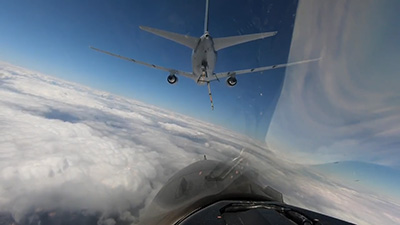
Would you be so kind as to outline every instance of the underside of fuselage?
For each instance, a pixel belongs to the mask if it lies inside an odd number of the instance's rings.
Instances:
[[[201,36],[197,46],[192,53],[192,66],[193,72],[196,76],[196,82],[201,85],[202,84],[207,84],[204,78],[209,77],[213,75],[217,57],[217,54],[215,50],[213,40],[211,36],[207,32],[202,36]]]

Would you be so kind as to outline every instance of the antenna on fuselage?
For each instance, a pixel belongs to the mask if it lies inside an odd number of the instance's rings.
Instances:
[[[209,7],[209,0],[206,0],[206,4],[205,15],[204,32],[204,33],[208,32],[208,21],[209,15],[208,17]]]

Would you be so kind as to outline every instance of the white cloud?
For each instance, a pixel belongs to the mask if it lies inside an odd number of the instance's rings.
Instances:
[[[53,219],[67,217],[75,212],[79,215],[95,219],[100,224],[112,224],[120,222],[137,222],[141,209],[148,205],[152,198],[173,173],[193,162],[202,159],[204,153],[211,159],[224,160],[231,159],[239,154],[242,148],[246,149],[249,162],[261,171],[262,177],[273,187],[283,192],[287,202],[319,211],[337,217],[364,224],[377,221],[388,223],[399,219],[395,212],[400,210],[399,205],[370,193],[359,193],[352,189],[334,182],[307,168],[280,159],[281,154],[269,151],[264,144],[220,127],[127,99],[91,89],[6,64],[0,66],[0,212],[11,212],[14,219],[24,222],[35,215],[46,212]]]
[[[205,144],[214,139],[218,140],[237,135],[219,128],[215,131],[207,132],[216,135],[225,134],[220,137],[204,134],[210,128],[217,128],[213,125],[204,123],[131,100],[126,99],[42,75],[6,64],[2,64],[1,73],[2,86],[0,90],[1,99],[0,140],[1,159],[0,164],[0,208],[13,212],[16,219],[20,219],[36,207],[47,207],[49,211],[56,207],[72,210],[76,207],[113,214],[119,204],[124,210],[120,210],[122,219],[128,218],[126,209],[140,207],[169,178],[172,173],[207,154],[213,152],[212,142],[209,150],[204,150]],[[46,196],[53,195],[65,200],[57,203],[51,202]],[[216,156],[224,160],[223,149],[218,149]],[[108,223],[112,220],[104,220]]]

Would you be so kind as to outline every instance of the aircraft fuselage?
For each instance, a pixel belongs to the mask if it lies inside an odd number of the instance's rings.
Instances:
[[[203,84],[207,83],[201,78],[208,77],[213,75],[217,57],[217,53],[215,50],[213,40],[207,31],[205,34],[201,36],[197,46],[192,53],[192,66],[193,72],[197,77],[196,82],[199,84]]]

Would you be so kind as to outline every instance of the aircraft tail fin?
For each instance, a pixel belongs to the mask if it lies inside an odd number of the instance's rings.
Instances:
[[[205,16],[204,31],[204,33],[208,32],[208,27],[209,11],[209,0],[206,0]]]
[[[220,38],[215,38],[213,39],[214,43],[214,47],[216,51],[229,47],[240,44],[252,41],[269,37],[276,35],[278,33],[275,31],[273,32],[268,32],[252,34],[235,36]]]
[[[198,43],[199,39],[200,38],[197,38],[186,35],[179,34],[154,28],[142,26],[140,26],[140,29],[149,32],[167,39],[183,45],[188,47],[192,49],[195,49]]]

